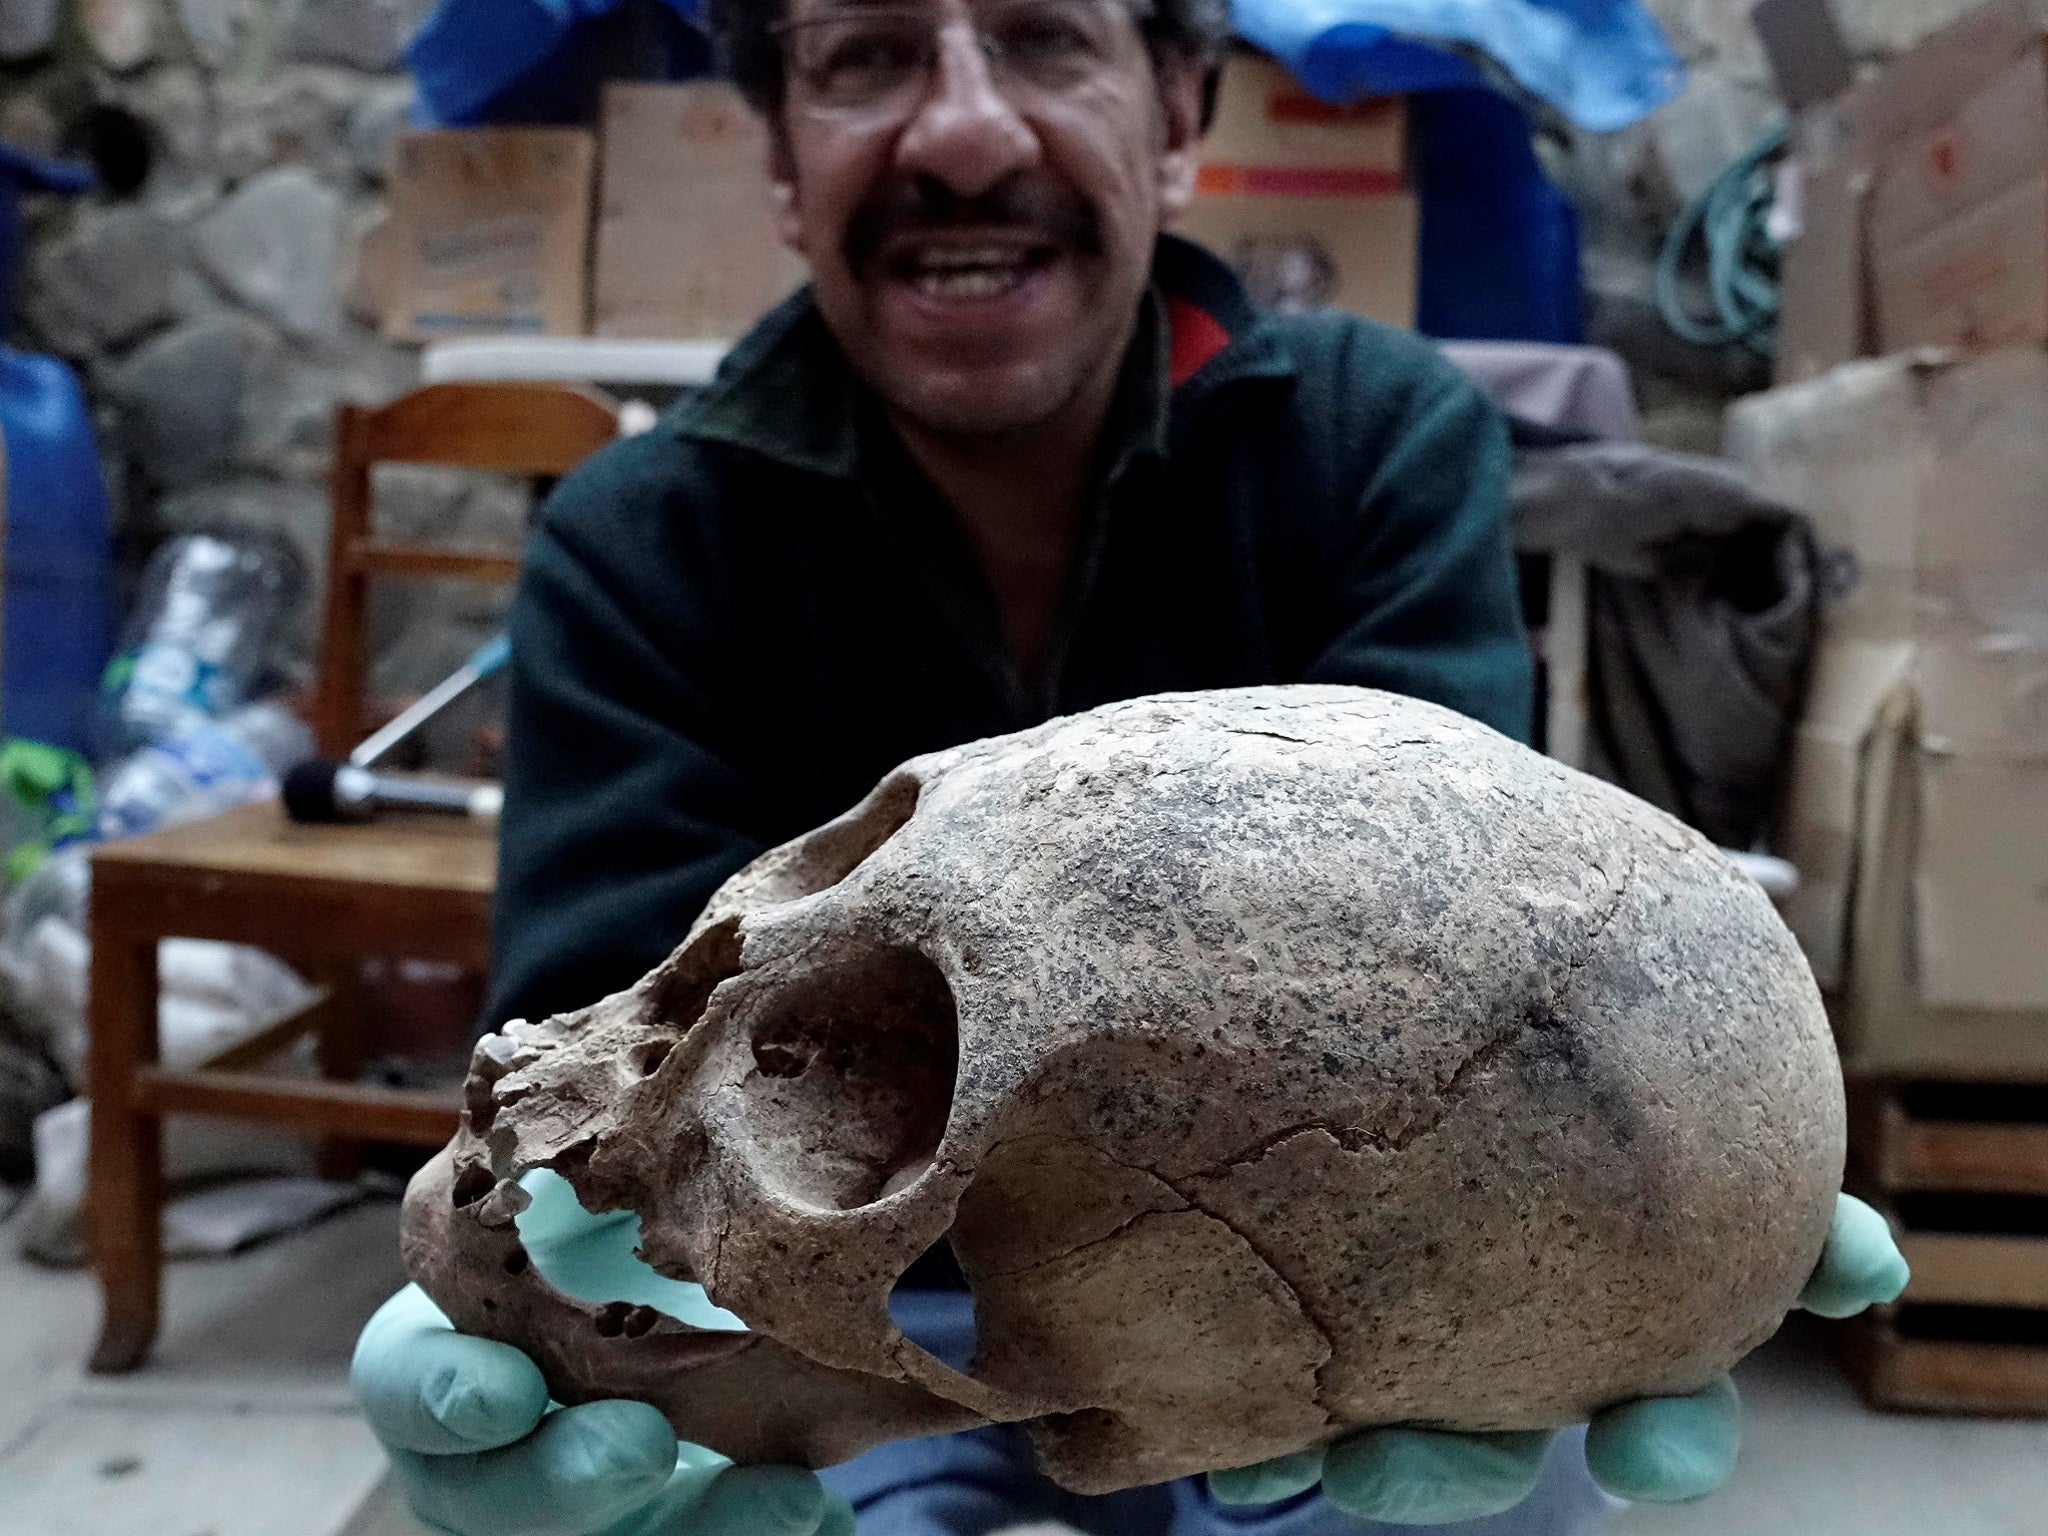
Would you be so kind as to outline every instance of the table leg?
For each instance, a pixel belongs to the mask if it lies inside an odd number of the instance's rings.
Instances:
[[[328,993],[319,1014],[316,1035],[316,1055],[321,1076],[329,1080],[354,1082],[361,1074],[365,1064],[362,1036],[362,1014],[359,962],[348,960],[320,966],[314,978]],[[321,1140],[318,1157],[319,1172],[323,1178],[345,1180],[354,1178],[361,1167],[361,1143],[345,1137],[329,1136]]]
[[[112,892],[96,892],[91,920],[92,954],[89,1006],[89,1091],[92,1104],[88,1196],[94,1253],[104,1298],[102,1329],[90,1363],[93,1372],[122,1373],[140,1365],[153,1345],[159,1321],[162,1250],[162,1155],[160,1118],[136,1108],[135,1082],[138,1071],[159,1057],[156,935],[127,921]]]

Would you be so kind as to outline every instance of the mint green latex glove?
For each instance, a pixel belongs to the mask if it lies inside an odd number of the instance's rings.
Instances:
[[[645,1404],[623,1400],[553,1408],[537,1366],[510,1346],[459,1334],[424,1292],[410,1285],[380,1308],[359,1337],[351,1373],[355,1391],[417,1515],[454,1536],[801,1536],[853,1536],[853,1510],[808,1472],[792,1467],[737,1467],[708,1449],[678,1443],[660,1412]],[[559,1289],[584,1299],[644,1303],[702,1327],[740,1328],[738,1320],[712,1306],[699,1287],[663,1278],[637,1258],[638,1220],[627,1214],[588,1216],[559,1177],[541,1172],[521,1181],[534,1199],[517,1224],[535,1268]]]
[[[1425,1526],[1477,1520],[1511,1509],[1534,1490],[1555,1437],[1548,1432],[1458,1433],[1392,1427],[1362,1431],[1322,1448],[1210,1476],[1211,1491],[1224,1503],[1272,1502],[1318,1486],[1334,1505],[1351,1514],[1388,1523]],[[1636,1502],[1681,1502],[1703,1497],[1721,1487],[1732,1473],[1740,1442],[1740,1403],[1733,1381],[1725,1376],[1694,1395],[1629,1402],[1596,1415],[1589,1426],[1584,1451],[1589,1472],[1609,1492]],[[1847,1317],[1903,1293],[1908,1269],[1882,1216],[1858,1199],[1840,1196],[1827,1245],[1799,1305],[1830,1318]]]

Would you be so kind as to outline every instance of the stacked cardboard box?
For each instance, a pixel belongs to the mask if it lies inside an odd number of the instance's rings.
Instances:
[[[458,335],[583,335],[731,340],[802,280],[802,264],[781,244],[773,224],[764,131],[732,86],[710,81],[671,85],[621,84],[606,90],[602,129],[471,129],[408,133],[398,143],[392,181],[392,215],[367,250],[362,299],[394,340],[427,341]]]
[[[2048,351],[2033,347],[1920,353],[1846,364],[1820,378],[1745,401],[1731,414],[1730,449],[1767,491],[1806,509],[1832,553],[1832,592],[1808,709],[1797,734],[1783,848],[1804,876],[1787,913],[1825,990],[1851,1081],[1855,1187],[1889,1214],[1915,1273],[1900,1306],[1879,1309],[1842,1336],[1850,1368],[1867,1396],[1886,1407],[2048,1413],[2048,1163],[2048,781]]]
[[[2048,351],[2021,347],[1977,354],[1909,354],[1846,366],[1820,379],[1748,399],[1731,412],[1729,449],[1766,491],[1806,510],[1832,554],[1832,593],[1808,709],[1796,745],[1785,847],[1804,879],[1788,915],[1836,1009],[1848,1067],[1869,1074],[2048,1079]]]
[[[1796,206],[1804,227],[1786,259],[1778,390],[1742,403],[1730,416],[1729,449],[1769,492],[1807,510],[1832,557],[1832,582],[1808,708],[1797,737],[1782,839],[1804,882],[1787,911],[1827,995],[1851,1081],[1852,1178],[1890,1217],[1915,1274],[1899,1305],[1877,1309],[1841,1335],[1852,1372],[1869,1398],[1888,1407],[2048,1413],[2048,1165],[2048,793],[2048,23],[2048,0],[1990,0],[1872,78],[1806,108],[1795,128]],[[1771,0],[1773,59],[1784,79],[1830,51],[1816,0]],[[1805,72],[1840,84],[1848,66]]]
[[[1849,1066],[1874,1074],[2048,1079],[2048,492],[2048,52],[2048,0],[1989,0],[1871,78],[1803,112],[1796,138],[1804,230],[1789,252],[1780,371],[1789,386],[1742,404],[1731,417],[1731,449],[1771,491],[1808,511],[1839,558],[1807,717],[1799,740],[1786,830],[1806,883],[1791,915],[1824,986],[1834,993]],[[1811,24],[1811,0],[1776,0],[1782,76],[1784,37],[1825,31]]]
[[[463,334],[531,334],[731,340],[803,280],[803,263],[780,242],[773,220],[766,130],[730,85],[704,80],[681,84],[618,84],[606,90],[601,129],[483,129],[410,134],[400,141],[393,181],[393,216],[371,247],[363,297],[395,339],[428,340]],[[1399,97],[1340,108],[1309,97],[1274,61],[1244,53],[1228,62],[1186,232],[1234,262],[1258,297],[1287,308],[1332,305],[1399,325],[1412,325],[1416,305],[1419,211],[1406,179],[1407,116]]]
[[[2048,341],[2048,0],[1990,0],[1861,84],[1804,113],[1795,131],[1801,232],[1787,252],[1779,381],[1809,379],[1845,361],[1926,346],[1990,346]]]
[[[576,129],[488,129],[417,132],[402,136],[394,155],[390,217],[365,249],[362,300],[380,316],[384,333],[396,341],[430,341],[457,335],[576,335],[584,329],[588,240],[596,151],[594,136]]]
[[[1281,308],[1337,307],[1402,327],[1413,325],[1417,301],[1419,205],[1407,179],[1407,112],[1404,98],[1387,97],[1339,107],[1310,96],[1276,61],[1248,52],[1232,56],[1222,75],[1215,121],[1205,143],[1195,202],[1179,229],[1233,263],[1256,300]]]
[[[673,85],[615,85],[606,92],[603,137],[604,159],[593,290],[595,335],[628,338],[734,339],[804,280],[804,264],[779,240],[771,215],[767,131],[732,86],[708,81]]]

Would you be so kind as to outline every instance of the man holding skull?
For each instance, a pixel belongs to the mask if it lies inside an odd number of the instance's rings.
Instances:
[[[1532,707],[1506,520],[1507,446],[1495,414],[1425,343],[1345,315],[1262,315],[1216,259],[1163,233],[1192,197],[1199,140],[1228,26],[1223,0],[712,0],[709,18],[732,75],[769,123],[780,226],[813,280],[740,342],[714,385],[564,480],[533,539],[516,607],[492,1019],[573,1009],[631,983],[668,953],[712,891],[752,856],[840,813],[902,759],[1113,700],[1178,689],[1311,681],[1383,688],[1439,702],[1520,737]],[[674,1440],[652,1407],[607,1402],[551,1411],[537,1369],[515,1350],[458,1334],[411,1288],[378,1313],[357,1351],[358,1392],[421,1515],[462,1536],[845,1536],[857,1507],[864,1532],[973,1533],[1054,1517],[1094,1530],[1203,1532],[1250,1524],[1291,1536],[1458,1522],[1498,1533],[1590,1530],[1611,1506],[1599,1486],[1631,1498],[1692,1499],[1728,1477],[1739,1435],[1733,1386],[1610,1409],[1582,1439],[1385,1429],[1196,1486],[1080,1502],[1034,1477],[1004,1430],[881,1449],[843,1469],[737,1468]],[[702,1295],[637,1265],[630,1219],[588,1217],[543,1181],[521,1234],[549,1278],[700,1315]],[[1880,1220],[1847,1201],[1807,1302],[1836,1315],[1896,1293],[1904,1274]],[[937,1278],[904,1321],[937,1354],[963,1329],[968,1299]]]

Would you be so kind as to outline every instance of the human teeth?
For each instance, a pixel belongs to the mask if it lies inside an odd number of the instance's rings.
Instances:
[[[930,250],[920,253],[918,260],[920,266],[957,268],[1006,266],[1016,264],[1023,258],[1013,249],[998,247],[976,248],[958,248]]]
[[[1016,269],[1008,267],[995,269],[982,267],[920,272],[916,279],[916,285],[921,293],[928,297],[942,299],[976,299],[998,296],[1013,286],[1017,277]]]

